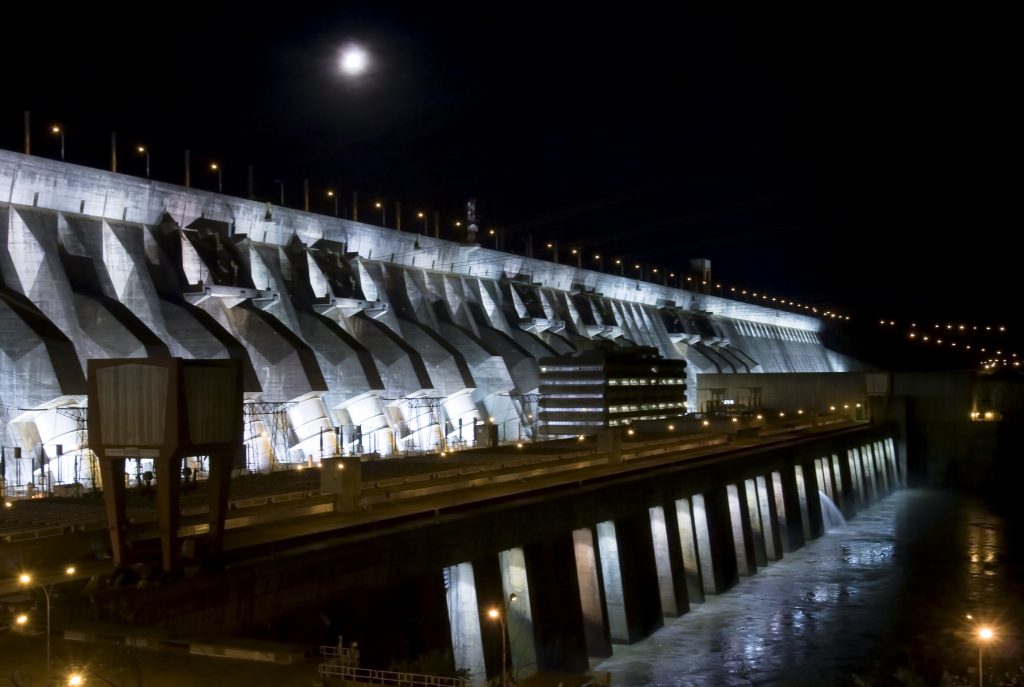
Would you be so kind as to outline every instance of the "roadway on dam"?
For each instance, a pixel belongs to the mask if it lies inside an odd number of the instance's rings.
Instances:
[[[494,448],[363,461],[360,507],[353,512],[337,512],[334,494],[322,493],[320,468],[238,476],[232,480],[225,536],[225,560],[242,560],[267,544],[320,547],[331,535],[369,537],[383,529],[410,525],[428,516],[432,522],[464,516],[466,511],[494,503],[545,498],[551,491],[597,485],[667,469],[692,468],[758,449],[769,450],[787,442],[862,428],[863,423],[837,421],[825,424],[765,429],[760,436],[741,436],[712,433],[669,434],[621,443],[621,461],[598,449],[595,439],[527,442]],[[0,547],[9,561],[30,561],[35,568],[62,567],[73,558],[82,577],[108,572],[106,521],[101,499],[86,497],[77,499],[36,499],[16,501],[0,514]],[[155,499],[136,490],[128,505],[131,542],[140,549],[155,544],[158,536]],[[204,482],[199,482],[193,490],[183,491],[181,537],[205,533],[207,507]],[[12,592],[11,583],[0,582],[0,594]]]

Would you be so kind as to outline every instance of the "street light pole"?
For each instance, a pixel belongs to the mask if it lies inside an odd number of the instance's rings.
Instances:
[[[375,207],[381,211],[381,226],[386,228],[386,206],[384,203],[377,201],[379,202],[375,202]]]
[[[284,204],[284,185],[282,181],[275,179],[274,182],[280,186],[280,204],[283,208]]]
[[[992,629],[986,626],[981,626],[978,631],[979,645],[979,652],[978,656],[979,666],[979,687],[983,687],[983,650],[985,643],[991,640],[994,635]]]
[[[327,196],[333,198],[334,204],[334,216],[338,218],[338,198],[333,190],[327,190]]]
[[[59,136],[60,146],[60,157],[61,161],[65,161],[65,138],[63,129],[58,125],[53,125],[51,131]]]
[[[502,687],[508,687],[507,653],[509,638],[507,633],[506,616],[509,609],[509,605],[517,600],[517,595],[514,593],[510,593],[507,600],[503,600],[503,608],[499,610],[498,608],[492,608],[488,611],[488,615],[492,620],[497,619],[500,624],[502,651],[502,664],[501,662]]]
[[[218,193],[222,193],[222,167],[218,163],[214,162],[210,166],[211,171],[216,171],[218,180]]]
[[[149,178],[150,176],[150,154],[148,148],[140,144],[137,148],[137,152],[145,156],[145,169],[146,177]]]
[[[496,608],[492,608],[488,612],[489,617],[498,620],[500,624],[501,638],[501,683],[502,687],[507,687],[507,675],[506,662],[507,658],[506,651],[506,630],[504,614],[505,613]]]
[[[46,638],[47,660],[47,682],[49,683],[51,671],[51,642],[50,638],[51,630],[51,600],[50,593],[56,585],[54,581],[48,588],[44,583],[38,586],[43,590],[46,602]],[[19,583],[25,586],[32,584],[32,576],[27,573],[22,573],[19,577]],[[70,566],[65,569],[65,575],[71,577],[76,571],[75,566]]]

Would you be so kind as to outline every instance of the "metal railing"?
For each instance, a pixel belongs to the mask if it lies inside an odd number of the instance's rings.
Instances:
[[[329,662],[320,665],[318,671],[321,677],[339,679],[369,685],[380,685],[400,687],[469,687],[471,683],[468,679],[404,673],[340,665]]]

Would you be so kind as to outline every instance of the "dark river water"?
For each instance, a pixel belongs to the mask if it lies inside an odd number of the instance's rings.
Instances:
[[[614,655],[595,668],[610,673],[614,685],[732,686],[889,685],[940,685],[946,672],[948,685],[978,685],[979,622],[994,627],[995,637],[983,647],[984,685],[1013,684],[1004,676],[1024,663],[1024,651],[1019,636],[1024,618],[1021,527],[998,516],[982,502],[944,490],[907,489],[885,498],[841,527],[748,577],[727,593],[710,598],[678,619],[666,619],[666,627],[638,644],[615,647]]]

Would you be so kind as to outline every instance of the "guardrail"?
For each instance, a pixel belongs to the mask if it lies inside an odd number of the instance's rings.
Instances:
[[[318,672],[321,677],[341,679],[349,682],[370,685],[381,685],[401,687],[470,687],[471,682],[467,679],[394,672],[340,665],[330,662],[322,664],[318,667]]]

